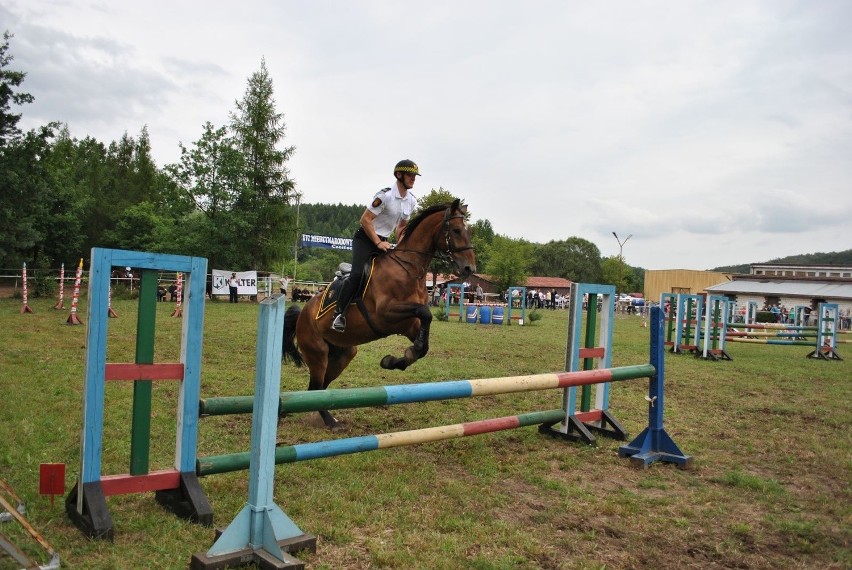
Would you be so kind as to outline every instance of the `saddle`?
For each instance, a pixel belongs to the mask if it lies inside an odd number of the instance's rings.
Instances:
[[[351,272],[351,263],[341,262],[335,274],[335,278],[323,292],[315,318],[319,319],[329,312],[335,309],[341,288],[345,279],[348,279]],[[376,256],[373,256],[366,262],[361,281],[357,285],[353,293],[352,302],[357,304],[364,311],[361,300],[369,285],[372,274]]]

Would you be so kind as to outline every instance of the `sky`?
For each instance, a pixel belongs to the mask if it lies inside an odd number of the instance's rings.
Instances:
[[[67,124],[73,138],[93,137],[106,144],[147,127],[158,167],[179,161],[181,143],[188,147],[200,139],[204,122],[223,127],[245,93],[248,79],[265,62],[273,83],[276,109],[284,115],[285,145],[297,147],[288,165],[304,203],[368,204],[375,191],[393,184],[392,166],[403,157],[416,160],[422,173],[413,191],[418,197],[441,187],[467,202],[474,221],[488,219],[496,233],[541,243],[577,236],[595,243],[603,256],[622,255],[629,265],[651,269],[708,269],[724,265],[764,262],[790,255],[848,250],[852,247],[852,6],[848,0],[521,1],[291,0],[195,1],[0,0],[0,28],[12,32],[10,68],[28,73],[21,90],[33,94],[35,103],[18,108],[24,130],[56,120]]]

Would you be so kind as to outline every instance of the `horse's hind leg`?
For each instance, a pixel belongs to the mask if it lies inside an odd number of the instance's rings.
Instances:
[[[329,345],[327,358],[324,373],[321,381],[312,374],[309,390],[326,389],[332,381],[338,377],[353,359],[357,353],[357,347],[340,347]],[[336,418],[327,410],[320,410],[319,413],[324,423],[328,428],[333,429],[337,428],[340,424]]]

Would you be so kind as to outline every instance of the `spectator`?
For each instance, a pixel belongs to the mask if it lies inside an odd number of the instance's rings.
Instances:
[[[482,303],[484,294],[481,284],[477,283],[475,291],[475,299],[477,303]]]
[[[286,297],[288,285],[290,280],[289,276],[285,275],[280,280],[280,294]]]
[[[229,303],[238,303],[238,291],[239,281],[237,277],[235,272],[232,272],[231,276],[228,280],[229,294]]]

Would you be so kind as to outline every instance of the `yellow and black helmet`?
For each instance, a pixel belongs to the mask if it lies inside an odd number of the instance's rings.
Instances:
[[[404,173],[410,173],[418,176],[420,175],[418,165],[411,160],[405,159],[398,162],[395,166],[394,171],[394,175],[401,172]]]

